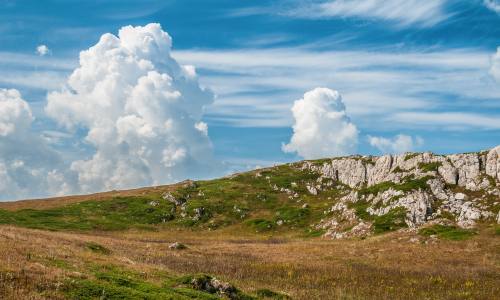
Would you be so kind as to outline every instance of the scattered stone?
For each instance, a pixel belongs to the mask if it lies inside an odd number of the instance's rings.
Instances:
[[[318,191],[316,187],[308,185],[306,185],[306,188],[310,194],[315,195],[319,194],[318,193]]]
[[[174,250],[182,250],[187,248],[188,247],[183,244],[178,242],[175,242],[169,245],[169,249]]]
[[[177,206],[179,206],[183,204],[185,202],[179,199],[177,199],[169,192],[165,192],[162,196],[163,199],[168,201],[172,203]]]
[[[193,216],[193,220],[196,221],[202,220],[200,219],[205,215],[205,211],[206,212],[204,207],[198,207],[200,208],[195,208],[194,211],[195,215]]]
[[[238,290],[232,285],[226,282],[221,281],[213,277],[206,275],[202,275],[196,277],[192,279],[191,284],[194,289],[206,292],[213,294],[217,294],[221,296],[225,296],[231,299],[235,299],[238,295]]]

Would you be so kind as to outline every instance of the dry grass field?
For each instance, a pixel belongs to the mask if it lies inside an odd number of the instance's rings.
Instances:
[[[478,236],[466,241],[436,241],[425,243],[425,238],[420,237],[420,242],[409,241],[417,235],[406,232],[399,232],[363,240],[335,241],[318,238],[303,239],[290,236],[277,237],[245,234],[234,228],[216,232],[200,232],[184,230],[154,232],[86,233],[62,233],[2,226],[0,230],[0,299],[63,299],[67,297],[64,291],[66,284],[72,280],[92,278],[95,268],[110,268],[128,272],[142,281],[159,284],[177,276],[185,274],[207,273],[234,284],[249,294],[255,294],[258,290],[267,289],[281,293],[281,298],[288,294],[292,299],[495,299],[500,293],[500,242],[491,228],[485,228]],[[184,250],[169,250],[168,245],[174,241],[183,242],[188,248]],[[96,250],[88,245],[99,245],[107,251]]]
[[[500,294],[500,228],[494,223],[480,223],[477,229],[466,230],[450,226],[435,226],[413,231],[397,220],[399,214],[389,213],[373,220],[367,213],[363,202],[353,204],[358,217],[373,221],[375,232],[370,237],[336,240],[320,237],[325,232],[314,228],[343,191],[335,185],[315,196],[306,192],[305,184],[318,176],[287,165],[209,181],[187,182],[174,185],[41,200],[0,203],[0,299],[218,299],[221,295],[193,283],[214,277],[237,288],[229,299],[498,299]],[[290,188],[293,182],[301,201],[272,186]],[[175,241],[184,244],[186,249],[173,250],[168,247]]]

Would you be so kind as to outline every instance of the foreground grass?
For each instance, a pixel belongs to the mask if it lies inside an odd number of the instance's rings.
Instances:
[[[125,294],[131,299],[154,299],[158,297],[180,299],[184,296],[194,299],[213,299],[214,295],[195,290],[182,280],[188,274],[209,274],[234,284],[246,295],[259,299],[396,299],[494,299],[499,292],[499,240],[494,229],[487,228],[467,240],[455,241],[438,240],[435,244],[413,243],[414,234],[399,232],[369,238],[365,240],[333,241],[314,238],[278,237],[271,234],[249,234],[238,228],[230,228],[216,232],[196,232],[185,230],[150,232],[139,231],[75,234],[0,226],[0,299],[97,299],[105,295],[104,299],[120,298]],[[172,241],[179,241],[188,246],[186,250],[176,251],[167,248]]]

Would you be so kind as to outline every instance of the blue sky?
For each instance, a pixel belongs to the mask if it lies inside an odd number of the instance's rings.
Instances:
[[[386,138],[389,143],[399,135],[411,137],[411,150],[443,153],[476,151],[500,144],[500,83],[492,76],[493,56],[500,45],[500,1],[467,0],[403,1],[387,0],[331,1],[194,1],[190,0],[134,1],[24,1],[0,0],[0,88],[16,88],[30,105],[35,117],[32,131],[54,141],[50,145],[66,162],[93,155],[93,147],[81,139],[89,133],[84,127],[68,132],[45,113],[48,92],[59,90],[78,64],[78,53],[96,44],[102,34],[109,32],[116,34],[123,25],[143,26],[149,23],[158,23],[173,39],[173,57],[181,63],[196,66],[200,83],[214,91],[216,99],[206,110],[202,118],[208,125],[208,132],[217,159],[225,164],[227,171],[301,159],[297,153],[284,153],[281,145],[289,142],[293,132],[294,117],[290,109],[308,91],[318,87],[326,87],[338,91],[342,96],[348,117],[359,129],[357,152],[364,154],[379,154],[389,149],[370,144],[370,137]],[[45,44],[50,51],[45,55],[37,55],[36,47]]]

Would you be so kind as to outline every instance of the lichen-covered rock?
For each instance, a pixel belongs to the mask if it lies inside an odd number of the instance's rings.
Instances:
[[[167,192],[162,195],[162,197],[163,199],[168,201],[174,204],[175,205],[179,205],[179,206],[183,204],[185,202],[181,199],[178,199],[169,192]]]
[[[375,162],[374,166],[369,169],[368,176],[367,175],[368,179],[367,181],[369,187],[370,186],[380,182],[384,181],[391,172],[392,165],[393,161],[393,157],[390,155],[383,155],[385,156],[378,157]]]
[[[345,159],[337,160],[333,160],[331,164],[333,171],[331,170],[328,172],[336,175],[333,178],[347,185],[352,188],[360,185],[367,182],[367,168],[363,161],[359,159],[355,158],[347,158]]]
[[[436,179],[432,179],[428,181],[429,186],[432,193],[436,198],[440,200],[444,200],[448,198],[448,196],[445,190],[445,184],[442,180]]]
[[[230,299],[237,299],[238,290],[232,285],[226,282],[221,281],[214,277],[206,275],[201,275],[196,277],[191,280],[191,284],[194,289],[214,294],[218,294],[218,295],[227,297]]]
[[[342,232],[338,232],[331,230],[326,233],[325,236],[335,239],[355,238],[353,237],[361,238],[369,236],[372,234],[372,226],[370,223],[364,222],[360,222],[349,230]]]
[[[485,170],[485,172],[487,175],[492,177],[498,181],[500,181],[500,146],[497,146],[489,151],[486,157]]]
[[[441,161],[441,166],[438,167],[438,172],[439,174],[443,179],[445,183],[454,185],[458,184],[458,181],[459,177],[457,169],[455,168],[451,162],[446,159],[445,159]]]
[[[458,180],[457,184],[470,190],[477,190],[480,179],[479,180],[480,172],[480,164],[479,155],[476,153],[472,153],[468,154],[459,154],[449,155],[448,158],[452,161],[453,165],[457,168],[458,176]]]
[[[311,185],[306,185],[306,187],[309,193],[313,195],[317,195],[318,193],[318,191],[316,187]]]
[[[435,220],[447,220],[458,226],[467,228],[475,226],[479,220],[500,222],[500,215],[497,211],[500,195],[500,146],[493,149],[479,153],[471,153],[447,155],[436,155],[432,153],[408,153],[396,155],[386,155],[378,157],[356,156],[330,159],[320,165],[304,161],[302,168],[318,173],[319,177],[314,185],[309,183],[306,187],[310,194],[315,195],[332,187],[337,187],[340,195],[333,199],[334,203],[324,214],[330,217],[320,222],[317,226],[328,231],[326,235],[335,238],[351,237],[350,230],[344,231],[343,227],[356,228],[359,223],[371,224],[376,217],[385,215],[400,206],[406,210],[406,223],[412,230]]]

